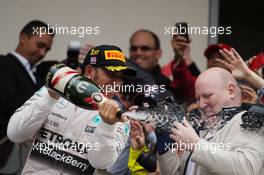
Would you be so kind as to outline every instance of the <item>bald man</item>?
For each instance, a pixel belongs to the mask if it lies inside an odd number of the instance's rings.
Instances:
[[[243,116],[247,115],[247,111],[240,109],[241,97],[241,93],[236,81],[229,72],[221,68],[210,68],[202,73],[198,78],[196,82],[195,87],[197,101],[200,111],[196,116],[196,121],[189,116],[190,123],[185,120],[181,123],[175,122],[170,137],[175,141],[175,145],[168,145],[172,149],[158,157],[160,165],[161,174],[172,175],[260,175],[264,174],[264,151],[263,147],[264,143],[263,136],[253,131],[249,131],[241,127]],[[200,121],[197,117],[200,113]]]
[[[197,79],[195,84],[195,88],[196,98],[199,108],[202,114],[201,116],[203,121],[205,121],[208,125],[212,125],[218,120],[215,114],[221,111],[223,107],[237,107],[241,105],[241,91],[234,77],[229,72],[224,69],[215,67],[207,70],[202,73]]]

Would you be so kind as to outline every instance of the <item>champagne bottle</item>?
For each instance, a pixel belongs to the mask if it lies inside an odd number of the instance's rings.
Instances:
[[[93,110],[97,109],[99,103],[104,103],[102,102],[106,99],[105,98],[100,91],[99,87],[91,80],[85,77],[78,72],[63,64],[57,64],[52,66],[47,74],[46,81],[47,86],[52,89],[59,93],[60,95],[68,100],[74,104],[82,108],[87,109]]]

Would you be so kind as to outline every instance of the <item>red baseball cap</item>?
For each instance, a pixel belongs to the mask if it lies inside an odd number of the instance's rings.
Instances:
[[[215,52],[219,51],[220,49],[224,49],[224,48],[230,51],[231,50],[231,46],[230,46],[226,44],[221,43],[217,44],[209,45],[205,51],[204,54],[208,59],[212,53],[213,54]]]

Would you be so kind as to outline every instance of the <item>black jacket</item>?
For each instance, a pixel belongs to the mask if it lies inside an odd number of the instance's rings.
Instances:
[[[170,79],[165,76],[161,73],[161,69],[159,65],[157,65],[157,66],[153,68],[150,72],[150,73],[154,79],[157,85],[165,85],[166,89],[171,90],[171,83]]]
[[[157,102],[162,101],[169,98],[173,100],[174,100],[174,96],[172,92],[167,89],[170,85],[170,80],[161,74],[160,69],[160,67],[158,66],[150,72],[147,72],[141,68],[139,66],[129,59],[128,58],[127,65],[128,65],[134,69],[137,73],[136,77],[124,79],[124,84],[140,85],[144,86],[145,85],[165,85],[165,91],[161,91],[161,89],[157,90],[157,92],[156,93],[151,95],[153,100]],[[145,97],[145,95],[136,93],[125,93],[125,95],[128,95],[128,99],[132,99],[133,104],[136,105],[140,105],[144,100],[148,100]]]
[[[0,78],[1,83],[0,88],[0,138],[6,134],[6,128],[9,120],[12,115],[16,109],[20,107],[24,102],[34,94],[34,92],[40,88],[41,84],[34,84],[30,76],[25,68],[21,63],[15,56],[11,54],[5,55],[0,55],[0,71],[1,69]]]

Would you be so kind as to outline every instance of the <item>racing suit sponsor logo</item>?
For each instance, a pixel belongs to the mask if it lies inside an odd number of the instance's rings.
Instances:
[[[59,127],[59,123],[53,120],[49,119],[47,119],[47,124],[54,127],[58,128]]]
[[[51,164],[55,164],[59,166],[57,167],[62,167],[63,170],[68,171],[73,174],[81,174],[92,175],[94,171],[94,169],[90,164],[88,160],[67,152],[66,151],[57,149],[51,145],[45,143],[38,140],[37,139],[33,145],[32,150],[32,151],[30,155],[31,158],[36,159],[36,161],[41,161],[42,163]]]
[[[67,107],[69,104],[70,103],[66,100],[62,98],[60,98],[56,104],[56,107],[60,108],[58,109],[63,109]]]
[[[15,111],[15,113],[19,112],[23,110],[28,106],[31,106],[32,102],[36,100],[36,99],[33,95],[29,100],[25,102],[22,106]]]
[[[100,115],[95,115],[97,116],[94,116],[92,120],[93,124],[98,125],[101,123],[102,119],[101,119]]]
[[[94,169],[90,164],[88,159],[88,150],[99,150],[99,143],[90,143],[86,142],[84,143],[80,143],[55,132],[42,127],[39,132],[38,138],[33,144],[31,153],[29,157],[30,159],[34,159],[34,161],[51,166],[51,167],[55,165],[60,169],[68,172],[72,174],[80,174],[93,175]]]
[[[88,150],[92,150],[91,149],[95,150],[99,150],[99,143],[88,143],[90,142],[83,143],[79,143],[68,138],[66,138],[62,135],[49,130],[44,128],[41,128],[39,134],[39,139],[40,141],[44,140],[49,146],[53,146],[55,149],[64,150],[69,150],[82,154],[87,154]]]
[[[94,132],[96,128],[97,127],[94,127],[87,125],[85,129],[85,132],[90,133],[94,133]]]
[[[116,139],[117,144],[115,148],[119,156],[123,150],[126,143],[129,135],[130,126],[127,122],[126,125],[123,127],[117,127],[116,131],[120,134],[117,134]]]
[[[51,112],[53,113],[50,114],[58,118],[65,120],[67,120],[67,118],[58,113]]]
[[[126,123],[124,130],[125,134],[128,136],[129,135],[130,127],[128,123]]]

